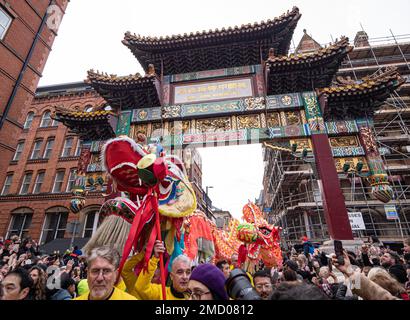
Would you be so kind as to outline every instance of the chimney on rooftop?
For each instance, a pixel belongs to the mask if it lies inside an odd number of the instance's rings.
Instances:
[[[358,31],[355,37],[354,42],[354,46],[357,47],[362,47],[369,46],[368,36],[366,32],[364,31]]]

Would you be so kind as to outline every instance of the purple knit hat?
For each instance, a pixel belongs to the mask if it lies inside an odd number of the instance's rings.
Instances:
[[[228,294],[225,289],[225,277],[222,271],[218,268],[211,264],[207,263],[205,264],[201,264],[194,268],[190,276],[190,280],[195,280],[202,283],[204,285],[209,288],[212,293],[216,299],[229,300]]]

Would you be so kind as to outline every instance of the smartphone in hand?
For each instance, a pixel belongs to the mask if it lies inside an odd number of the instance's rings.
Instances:
[[[335,256],[336,254],[337,261],[339,265],[344,265],[344,251],[342,242],[339,240],[334,240],[334,244]]]

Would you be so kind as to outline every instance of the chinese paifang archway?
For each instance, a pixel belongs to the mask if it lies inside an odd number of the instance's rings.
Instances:
[[[363,177],[371,183],[373,196],[387,204],[392,198],[392,191],[373,133],[372,117],[375,111],[396,88],[404,82],[395,69],[385,69],[355,82],[334,76],[352,48],[345,37],[326,47],[304,54],[288,54],[293,33],[301,16],[297,7],[273,20],[213,31],[155,38],[138,36],[127,32],[122,42],[130,49],[145,71],[145,75],[116,76],[90,70],[86,81],[105,99],[112,111],[79,112],[57,108],[53,116],[79,135],[85,141],[79,165],[77,187],[73,192],[72,209],[78,212],[84,204],[84,193],[89,189],[108,184],[107,202],[102,209],[106,214],[119,217],[126,222],[121,230],[127,230],[119,243],[127,250],[147,248],[147,255],[151,254],[153,241],[167,230],[165,241],[171,256],[184,250],[183,233],[189,231],[215,244],[205,257],[222,256],[232,248],[238,248],[241,242],[231,234],[238,233],[238,222],[231,224],[231,233],[215,233],[211,223],[195,210],[195,197],[184,173],[183,161],[172,155],[185,148],[232,144],[267,142],[267,146],[288,152],[292,149],[305,150],[314,156],[317,173],[322,183],[323,208],[331,239],[353,240],[345,203],[338,177],[338,171],[347,163],[360,166]],[[354,144],[336,146],[330,142],[342,136],[348,137]],[[241,234],[251,238],[255,227],[241,228]],[[269,232],[275,234],[273,245],[278,241],[277,230],[267,225]],[[118,197],[120,191],[129,193],[128,201]],[[95,174],[95,168],[107,171],[99,177]],[[103,145],[103,160],[101,164],[98,154]],[[196,248],[191,254],[199,256],[200,248]],[[200,233],[196,227],[201,224],[205,226]],[[161,217],[151,219],[158,210]],[[139,218],[139,226],[134,226],[135,218]],[[173,206],[172,210],[167,210],[168,205]]]

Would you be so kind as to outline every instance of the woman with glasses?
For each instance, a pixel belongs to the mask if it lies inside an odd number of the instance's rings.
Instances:
[[[190,300],[229,300],[228,294],[225,289],[225,277],[222,271],[214,265],[206,263],[198,265],[192,272],[189,280],[187,293],[190,295]]]

